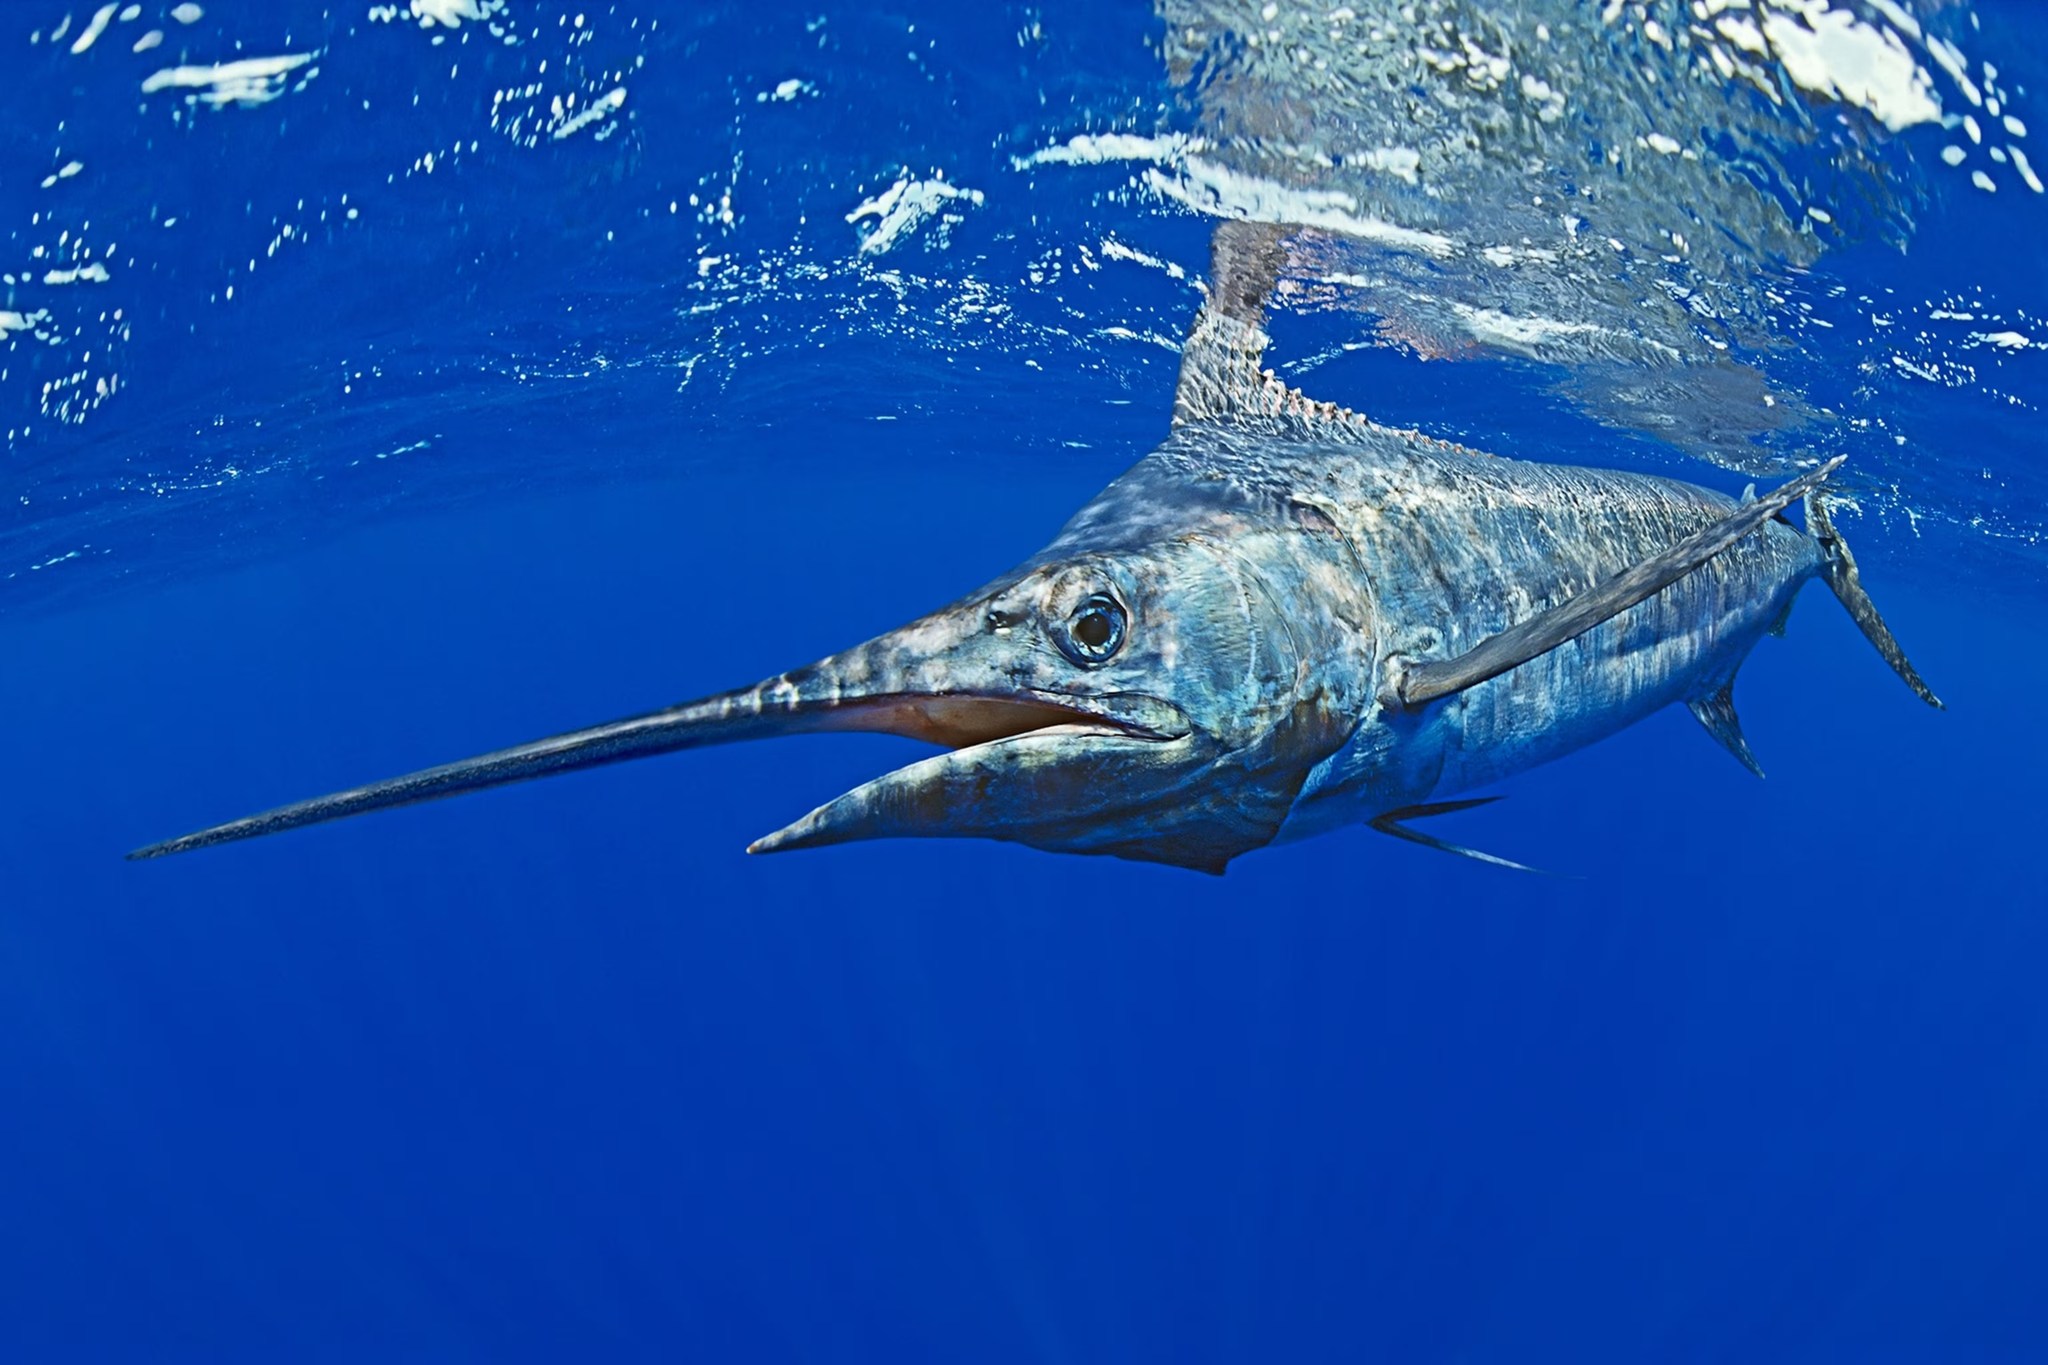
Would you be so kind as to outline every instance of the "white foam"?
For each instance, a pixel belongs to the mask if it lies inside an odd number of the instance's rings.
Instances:
[[[170,11],[171,17],[181,24],[190,25],[196,22],[202,17],[204,12],[200,5],[187,0]]]
[[[594,101],[580,112],[566,114],[564,104],[558,99],[552,102],[551,109],[556,121],[550,132],[551,139],[562,140],[595,122],[608,118],[624,105],[628,92],[620,85]]]
[[[1145,183],[1158,194],[1210,215],[1265,222],[1311,226],[1441,258],[1458,253],[1459,243],[1442,234],[1407,228],[1358,213],[1355,201],[1341,192],[1300,190],[1244,174],[1198,158],[1189,158],[1177,176],[1169,176],[1156,168],[1146,171]]]
[[[1186,155],[1206,149],[1207,144],[1201,139],[1177,135],[1151,137],[1126,134],[1082,134],[1069,139],[1066,143],[1046,147],[1022,157],[1012,157],[1013,167],[1020,170],[1043,164],[1093,164],[1114,161],[1148,161],[1164,165],[1176,164]]]
[[[218,108],[230,103],[253,106],[269,102],[285,92],[284,76],[314,60],[315,53],[301,53],[241,60],[206,66],[190,65],[158,70],[142,82],[142,93],[153,93],[169,88],[187,88],[197,92],[187,98],[208,103]]]
[[[948,203],[958,202],[979,207],[986,199],[981,191],[955,186],[939,178],[915,180],[906,174],[883,192],[864,201],[845,216],[845,221],[859,228],[865,219],[874,218],[873,225],[863,229],[859,249],[866,256],[886,253],[927,220],[941,213]]]
[[[93,15],[85,28],[73,43],[70,50],[74,55],[82,54],[94,45],[112,20],[118,8],[118,3],[108,3],[99,8]]]
[[[490,18],[503,9],[505,0],[410,0],[408,8],[411,16],[418,21],[422,28],[431,28],[438,24],[452,29],[457,28],[465,21],[482,21]]]
[[[1592,323],[1576,323],[1531,316],[1517,316],[1456,302],[1454,309],[1472,337],[1480,342],[1531,355],[1544,344],[1574,337],[1603,334],[1608,330]]]
[[[2024,152],[2017,145],[2009,145],[2007,149],[2011,157],[2014,166],[2030,189],[2037,194],[2045,192],[2043,182],[2031,166]]]
[[[30,331],[48,318],[47,311],[41,310],[27,313],[11,310],[0,310],[0,335],[15,331]]]
[[[161,30],[152,29],[144,33],[132,46],[132,52],[139,53],[155,48],[162,42],[164,34]]]
[[[1982,96],[1967,74],[1967,65],[1958,49],[1952,44],[1938,38],[1928,38],[1926,45],[1928,53],[1957,84],[1972,105],[1982,105]]]
[[[1520,78],[1520,90],[1525,99],[1538,106],[1537,117],[1544,123],[1554,122],[1564,114],[1566,105],[1564,94],[1539,77],[1525,73]]]
[[[1774,7],[1763,15],[1762,31],[1786,75],[1802,88],[1866,108],[1892,131],[1941,118],[1941,108],[1931,91],[1931,80],[1893,30],[1865,24],[1849,11],[1829,8],[1825,0],[1777,0],[1778,4],[1800,11],[1798,17]]]
[[[1917,19],[1894,0],[1868,0],[1871,6],[1887,18],[1895,27],[1917,40],[1921,37],[1922,31]]]
[[[84,265],[62,269],[51,269],[44,274],[43,283],[47,285],[60,285],[83,281],[106,283],[110,277],[104,263],[95,261]]]
[[[793,102],[800,96],[814,96],[818,93],[816,87],[810,83],[796,78],[790,78],[781,81],[769,91],[764,91],[756,93],[756,101],[760,103],[773,102]]]
[[[1012,160],[1018,170],[1044,164],[1088,164],[1115,161],[1152,162],[1141,182],[1154,193],[1208,215],[1316,227],[1438,257],[1457,254],[1460,244],[1442,234],[1412,229],[1361,214],[1356,201],[1342,192],[1299,189],[1238,172],[1197,154],[1207,147],[1201,140],[1177,135],[1146,137],[1124,134],[1082,135]],[[1400,164],[1401,149],[1380,149],[1389,153],[1388,169]]]
[[[1185,278],[1185,269],[1177,263],[1165,261],[1110,237],[1102,240],[1099,248],[1103,256],[1113,259],[1121,259],[1162,271],[1176,280]]]
[[[1392,175],[1410,185],[1419,184],[1420,151],[1407,147],[1376,147],[1357,158],[1347,158],[1378,172]]]
[[[2006,349],[2015,350],[2025,349],[2038,344],[2024,334],[2009,330],[1993,333],[1983,333],[1975,334],[1977,340]]]

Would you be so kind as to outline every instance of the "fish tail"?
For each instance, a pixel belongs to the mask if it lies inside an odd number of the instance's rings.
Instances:
[[[1854,557],[1846,541],[1832,523],[1822,491],[1816,488],[1804,497],[1809,532],[1820,549],[1824,579],[1865,636],[1902,680],[1925,702],[1939,710],[1946,707],[1921,678],[1864,589]]]

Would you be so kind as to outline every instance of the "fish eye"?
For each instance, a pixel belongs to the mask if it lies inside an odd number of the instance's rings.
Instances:
[[[1124,643],[1127,627],[1127,613],[1121,603],[1106,593],[1097,593],[1084,600],[1069,618],[1064,631],[1059,633],[1058,640],[1064,650],[1076,663],[1091,664],[1103,662],[1115,655]]]

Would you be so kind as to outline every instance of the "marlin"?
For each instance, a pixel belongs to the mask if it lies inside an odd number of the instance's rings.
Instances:
[[[1668,477],[1505,459],[1388,426],[1291,389],[1263,368],[1265,310],[1288,259],[1286,230],[1230,220],[1214,232],[1210,289],[1185,344],[1168,439],[1080,510],[1044,550],[990,584],[893,632],[752,686],[270,810],[136,850],[130,858],[151,858],[554,774],[718,743],[818,731],[878,731],[930,741],[944,750],[850,791],[750,845],[758,854],[885,837],[980,837],[1220,872],[1239,854],[1357,823],[1447,852],[1522,867],[1415,829],[1411,822],[1495,799],[1460,796],[1604,738],[1666,706],[1683,703],[1743,765],[1761,776],[1731,702],[1732,680],[1760,638],[1781,630],[1794,597],[1811,578],[1824,580],[1887,662],[1925,703],[1941,708],[1871,603],[1821,490],[1842,459],[1815,466],[1765,496],[1732,497]],[[1805,530],[1785,514],[1803,499]]]

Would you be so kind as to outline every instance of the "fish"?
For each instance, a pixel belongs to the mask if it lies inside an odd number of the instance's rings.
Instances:
[[[1439,838],[1414,826],[1498,798],[1466,795],[1598,741],[1668,706],[1682,703],[1741,764],[1762,776],[1731,701],[1734,677],[1762,636],[1781,632],[1794,598],[1809,580],[1824,581],[1881,655],[1923,702],[1941,708],[1864,591],[1856,561],[1829,514],[1826,486],[1842,459],[1817,464],[1767,494],[1735,497],[1674,478],[1500,457],[1378,422],[1288,386],[1264,367],[1266,316],[1297,231],[1231,219],[1214,229],[1207,296],[1186,336],[1167,439],[1077,512],[1044,549],[990,583],[894,631],[750,686],[269,810],[134,850],[144,860],[545,776],[714,744],[814,732],[876,731],[928,741],[941,751],[858,786],[751,844],[750,853],[773,853],[888,837],[980,837],[1064,853],[1105,855],[1219,874],[1241,854],[1357,824],[1421,845],[1513,869],[1527,866]]]

